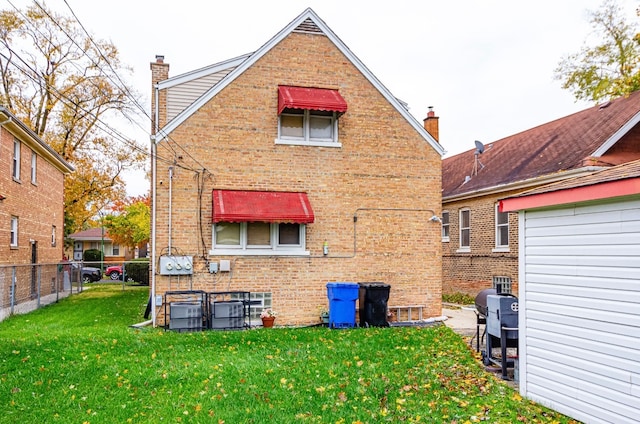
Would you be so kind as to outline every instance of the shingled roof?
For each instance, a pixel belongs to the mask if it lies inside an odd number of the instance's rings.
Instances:
[[[588,175],[569,179],[558,182],[533,189],[523,193],[515,197],[532,195],[573,188],[583,187],[628,179],[636,179],[640,178],[640,160],[636,160],[631,162],[598,171]],[[637,191],[640,192],[640,184]]]
[[[567,178],[581,170],[588,172],[625,162],[637,158],[640,148],[635,148],[630,157],[625,153],[603,158],[623,136],[630,134],[640,136],[640,95],[640,91],[625,97],[618,98],[485,145],[484,153],[478,155],[478,163],[475,157],[476,148],[443,160],[443,200],[449,199],[507,186],[517,182],[540,179],[543,184],[543,177],[565,174]],[[477,163],[477,175],[473,170]]]

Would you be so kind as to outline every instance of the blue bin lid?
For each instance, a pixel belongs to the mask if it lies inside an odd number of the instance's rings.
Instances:
[[[327,288],[345,288],[350,289],[359,288],[359,284],[355,283],[343,282],[336,282],[334,283],[327,283]]]

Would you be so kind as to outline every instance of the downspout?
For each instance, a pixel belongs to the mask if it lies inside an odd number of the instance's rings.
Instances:
[[[151,294],[152,316],[152,322],[154,328],[157,325],[156,302],[156,223],[156,193],[157,171],[156,160],[157,148],[156,139],[159,127],[158,121],[159,117],[159,99],[158,101],[159,91],[157,83],[155,86],[155,99],[154,112],[155,116],[154,123],[154,134],[150,137],[151,143],[152,180],[152,206],[151,229]]]
[[[155,136],[151,136],[151,151],[152,173],[152,206],[151,229],[151,293],[152,315],[152,323],[154,328],[156,325],[156,298],[155,294],[156,290],[156,236],[156,174],[156,158],[157,148],[155,138]]]
[[[169,166],[169,176],[168,174],[169,181],[169,186],[168,207],[168,254],[172,256],[172,186],[173,170],[173,166]]]

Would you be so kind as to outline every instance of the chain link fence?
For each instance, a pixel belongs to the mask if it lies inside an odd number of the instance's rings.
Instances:
[[[47,264],[0,265],[0,321],[13,314],[26,313],[59,300],[72,294],[83,292],[82,264],[63,262],[59,263]]]
[[[49,264],[0,265],[0,321],[13,314],[26,313],[55,302],[64,297],[82,292],[86,283],[104,282],[121,283],[124,289],[128,284],[149,285],[149,262],[144,260],[133,261],[108,263],[95,262],[71,262],[65,261],[57,263]]]

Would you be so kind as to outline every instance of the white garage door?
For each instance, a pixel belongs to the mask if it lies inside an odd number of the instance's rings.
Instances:
[[[523,395],[565,414],[587,423],[640,423],[640,200],[572,207],[542,211],[524,211],[520,216],[520,267],[520,327],[520,390]]]

